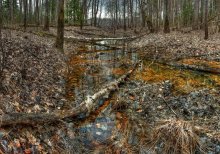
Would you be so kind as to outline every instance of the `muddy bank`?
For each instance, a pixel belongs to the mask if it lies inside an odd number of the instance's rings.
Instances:
[[[172,83],[168,80],[161,83],[149,84],[144,82],[136,81],[131,81],[121,90],[117,94],[118,98],[117,102],[113,103],[114,109],[122,111],[127,115],[129,119],[137,124],[140,123],[139,127],[141,130],[141,125],[146,127],[142,128],[143,132],[149,135],[142,136],[141,132],[135,131],[134,126],[131,126],[130,131],[133,131],[138,134],[139,138],[133,141],[134,147],[139,147],[138,152],[143,151],[148,152],[155,148],[154,147],[150,147],[149,140],[151,140],[151,136],[155,130],[158,122],[166,120],[182,119],[193,123],[194,126],[200,130],[197,133],[200,138],[201,144],[205,147],[206,153],[219,153],[219,142],[220,144],[219,131],[220,127],[219,122],[220,109],[219,111],[219,90],[215,89],[202,89],[198,91],[194,91],[186,95],[178,95],[173,94],[172,89]],[[159,146],[156,151],[165,148],[161,145],[156,145]],[[159,144],[166,144],[165,140]],[[134,135],[132,133],[128,135]],[[146,142],[142,142],[144,139]]]
[[[101,100],[98,102],[102,107],[79,125],[77,125],[77,140],[81,148],[80,153],[87,151],[101,153],[101,152],[108,153],[124,152],[125,153],[153,153],[154,149],[158,153],[164,150],[162,146],[168,143],[156,140],[152,137],[160,122],[179,128],[188,129],[193,132],[191,139],[196,139],[196,146],[192,149],[201,154],[203,150],[210,153],[219,153],[219,123],[215,122],[219,120],[219,76],[196,72],[188,70],[183,70],[177,69],[148,60],[143,62],[138,68],[133,77],[123,86],[118,89],[113,97],[106,101]],[[100,83],[108,82],[114,79],[117,71],[112,71],[119,68],[123,70],[130,67],[128,62],[134,60],[140,60],[145,52],[133,51],[125,47],[125,50],[120,49],[112,50],[106,50],[106,48],[98,47],[87,45],[87,47],[80,48],[81,53],[80,57],[72,60],[73,68],[78,68],[78,75],[82,77],[81,81],[88,83],[88,85],[78,85],[81,92],[90,93],[96,87],[100,87]],[[76,99],[82,99],[84,94],[80,95],[78,91]],[[74,81],[73,78],[69,81],[76,84],[81,82]],[[150,143],[159,141],[153,147]],[[118,59],[116,57],[124,57],[126,60]],[[181,150],[181,147],[177,147],[176,151]],[[170,127],[164,132],[169,131]],[[84,67],[89,70],[83,70]],[[86,52],[92,50],[94,52]],[[74,73],[70,76],[74,77]],[[76,138],[72,140],[76,141]]]

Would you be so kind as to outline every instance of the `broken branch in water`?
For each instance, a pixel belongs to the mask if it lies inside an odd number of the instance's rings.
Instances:
[[[133,40],[137,38],[136,36],[134,37],[128,37],[114,38],[85,38],[71,37],[65,37],[65,40],[69,41],[73,41],[86,42],[91,42],[102,41],[117,40],[117,41],[120,40]]]
[[[81,114],[85,114],[88,115],[93,111],[94,111],[97,105],[96,101],[103,96],[107,94],[109,95],[113,91],[117,90],[120,85],[120,84],[124,83],[129,76],[134,72],[137,67],[139,63],[140,62],[136,63],[132,69],[118,79],[110,83],[105,87],[93,95],[91,96],[87,96],[87,99],[81,103],[78,107],[65,111],[55,111],[52,113],[11,113],[3,114],[1,117],[0,126],[17,125],[15,124],[26,125],[31,125],[33,126],[39,124],[50,123],[57,122],[61,120],[64,120],[68,118],[75,117]]]

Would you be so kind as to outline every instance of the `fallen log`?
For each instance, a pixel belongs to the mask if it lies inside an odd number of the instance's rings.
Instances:
[[[154,63],[156,63],[169,66],[174,68],[183,69],[195,71],[207,73],[216,74],[220,74],[220,70],[219,68],[211,67],[200,65],[195,65],[187,64],[176,62],[168,62],[160,60],[155,60]],[[146,57],[143,59],[150,60],[152,59]]]
[[[216,74],[220,74],[220,70],[219,68],[209,67],[204,66],[200,65],[191,65],[187,64],[175,63],[167,63],[165,64],[176,68],[187,69],[194,71],[204,72],[207,73]]]
[[[75,117],[81,114],[86,114],[87,116],[93,111],[94,111],[97,106],[97,105],[96,101],[100,98],[105,95],[109,95],[112,92],[117,90],[120,85],[120,84],[124,83],[129,76],[134,72],[137,67],[139,63],[136,63],[132,69],[118,79],[110,83],[104,88],[99,91],[93,95],[87,97],[78,107],[63,111],[57,110],[52,113],[10,113],[4,114],[0,116],[0,125],[1,127],[5,126],[16,125],[27,125],[34,126],[39,124],[52,123],[60,121],[64,121],[71,118]]]
[[[188,55],[176,58],[175,61],[178,61],[184,59],[194,58],[198,58],[212,56],[217,57],[219,55],[219,51],[216,52],[203,54],[193,55]]]
[[[68,41],[72,41],[85,42],[89,42],[104,41],[108,41],[115,40],[117,41],[122,40],[120,41],[126,40],[127,41],[136,39],[138,37],[128,37],[114,38],[81,38],[69,36],[70,37],[65,37],[65,40]]]

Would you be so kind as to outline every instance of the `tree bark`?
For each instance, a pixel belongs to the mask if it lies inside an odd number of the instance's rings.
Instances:
[[[204,26],[205,35],[204,39],[207,40],[208,38],[208,0],[205,0],[205,17],[204,21],[205,19],[204,23],[205,21]]]
[[[200,15],[201,13],[200,18],[200,20],[201,24],[200,29],[203,29],[204,25],[203,22],[204,24],[204,6],[205,0],[201,0],[200,4],[201,3],[200,13],[201,11]]]
[[[220,1],[218,0],[216,0],[216,6],[218,15],[219,13],[217,20],[218,20],[217,23],[218,29],[218,33],[220,33]]]
[[[32,20],[32,0],[29,0],[29,22],[33,21]]]
[[[10,17],[10,24],[12,27],[13,23],[13,13],[14,15],[13,10],[13,0],[9,0],[10,4],[9,3],[10,7],[9,5],[10,9],[10,13],[9,11]]]
[[[64,38],[64,0],[59,0],[58,9],[58,14],[57,27],[57,31],[56,46],[57,48],[63,50]]]
[[[36,0],[35,14],[36,20],[37,21],[35,21],[37,26],[41,25],[40,24],[40,20],[39,22],[40,19],[39,12],[39,0]]]
[[[3,48],[2,34],[3,20],[3,11],[2,11],[3,9],[2,4],[2,0],[0,0],[0,91],[4,88],[2,88],[3,86],[2,85],[3,71],[3,70],[5,66],[5,54]]]
[[[24,1],[20,0],[19,1],[19,17],[21,24],[22,22],[22,13],[23,3],[22,2]]]
[[[169,18],[169,0],[164,0],[164,21],[165,19],[164,24],[164,33],[170,33]]]
[[[124,0],[123,3],[123,13],[124,27],[124,31],[126,31],[126,0]]]
[[[24,22],[23,20],[24,26],[24,31],[26,31],[27,25],[27,0],[23,0],[24,6],[24,20],[23,18]]]
[[[199,26],[199,0],[194,0],[194,17],[193,15],[194,21],[192,29],[193,27],[193,30],[198,30],[199,29],[198,24]]]
[[[50,5],[49,0],[45,0],[45,17],[44,26],[44,30],[49,31],[49,16],[50,8],[49,3]]]

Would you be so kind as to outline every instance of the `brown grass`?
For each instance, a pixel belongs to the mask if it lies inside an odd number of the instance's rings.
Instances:
[[[171,120],[166,120],[159,123],[157,127],[153,130],[153,132],[152,136],[150,140],[150,146],[154,151],[157,146],[161,146],[160,147],[164,154],[193,154],[197,151],[201,153],[204,153],[203,149],[199,140],[199,136],[195,133],[195,129],[193,125],[189,122],[181,120],[169,119]]]

